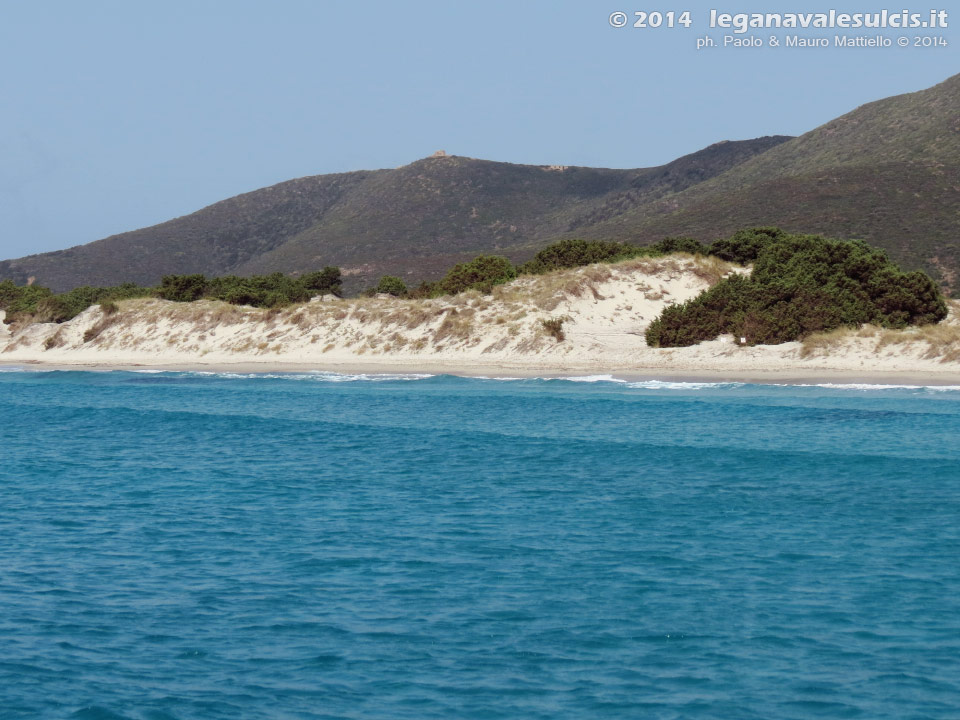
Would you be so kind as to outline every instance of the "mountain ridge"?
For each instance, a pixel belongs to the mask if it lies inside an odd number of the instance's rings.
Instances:
[[[329,264],[341,265],[354,288],[375,279],[378,273],[402,274],[414,282],[441,274],[453,263],[490,251],[517,257],[527,255],[569,229],[571,220],[617,192],[647,192],[657,196],[722,172],[738,162],[788,138],[779,136],[717,144],[656,168],[625,169],[524,165],[448,155],[427,157],[397,168],[312,176],[287,181],[229,198],[173,220],[66,249],[0,262],[0,278],[22,283],[30,279],[59,291],[84,284],[110,285],[128,281],[154,285],[164,274],[204,273],[210,275],[306,271]],[[678,172],[693,165],[698,171]]]
[[[960,75],[955,75],[928,89],[870,102],[677,195],[644,207],[644,216],[621,217],[613,224],[591,226],[589,233],[598,238],[620,233],[642,243],[668,233],[687,232],[707,240],[720,237],[745,225],[776,224],[795,232],[812,232],[866,240],[887,250],[898,263],[925,270],[949,282],[960,266]]]
[[[658,167],[630,169],[522,165],[439,154],[396,168],[304,177],[239,195],[167,222],[63,250],[0,262],[0,279],[30,280],[62,291],[81,284],[156,283],[163,274],[200,272],[210,275],[280,272],[296,274],[332,264],[343,267],[348,289],[369,286],[382,274],[401,275],[409,284],[438,277],[453,264],[487,252],[522,261],[558,238],[581,237],[649,243],[670,235],[689,235],[708,242],[745,226],[778,225],[786,230],[861,239],[883,248],[908,269],[923,269],[951,286],[960,272],[960,74],[929,89],[869,102],[798,137],[776,136],[717,143]]]

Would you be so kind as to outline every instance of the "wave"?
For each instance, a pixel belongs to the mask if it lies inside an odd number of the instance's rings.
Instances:
[[[308,381],[337,383],[344,382],[377,382],[422,380],[435,376],[431,374],[419,373],[339,373],[327,371],[309,371],[305,373],[242,373],[222,371],[170,371],[154,369],[129,370],[134,374],[163,374],[175,377],[210,377],[228,379],[268,379]]]
[[[654,380],[632,381],[609,374],[600,374],[596,375],[576,376],[529,377],[527,378],[507,376],[502,377],[480,376],[469,376],[470,379],[479,380],[504,381],[520,381],[524,380],[546,382],[601,383],[610,383],[632,389],[694,390],[712,388],[730,388],[742,386],[746,383],[728,381],[720,382],[690,382]]]
[[[26,367],[9,365],[11,366],[0,366],[0,373],[53,373],[58,371],[50,368],[40,367]]]
[[[544,378],[550,380],[561,380],[571,382],[593,383],[600,382],[627,383],[628,381],[613,376],[608,374],[602,375],[572,376],[549,378]]]
[[[674,390],[726,389],[738,388],[746,385],[748,383],[738,382],[697,382],[665,381],[652,380],[648,381],[628,382],[627,387],[633,389]]]
[[[504,377],[470,376],[474,380],[509,381],[531,380],[536,381],[587,383],[610,383],[630,389],[688,391],[718,389],[735,389],[747,387],[758,387],[796,388],[800,387],[858,391],[914,390],[924,390],[936,392],[960,391],[960,385],[929,385],[850,383],[763,383],[739,381],[699,381],[629,380],[609,374],[596,374],[598,375],[539,377]]]
[[[809,383],[764,383],[733,381],[698,381],[636,380],[621,378],[611,374],[519,377],[515,376],[468,376],[462,379],[481,381],[502,382],[532,381],[536,382],[602,383],[633,390],[684,391],[715,390],[730,390],[747,387],[796,388],[816,388],[840,391],[873,392],[897,391],[960,392],[960,385],[947,385],[839,382]],[[186,370],[178,371],[153,368],[144,368],[119,371],[141,375],[161,375],[173,378],[204,377],[230,379],[313,381],[325,383],[382,382],[416,381],[439,377],[454,378],[458,376],[427,373],[346,373],[318,370],[302,372],[242,372],[199,370]],[[70,370],[61,370],[13,365],[0,365],[0,373],[56,373]]]
[[[499,376],[489,376],[471,375],[466,377],[473,380],[482,380],[506,382],[512,382],[530,380],[542,380],[545,378],[529,377]]]
[[[807,384],[777,385],[781,387],[812,387],[841,390],[872,391],[903,390],[925,390],[939,392],[960,391],[960,385],[924,385],[890,384],[850,383],[817,383],[815,384]]]

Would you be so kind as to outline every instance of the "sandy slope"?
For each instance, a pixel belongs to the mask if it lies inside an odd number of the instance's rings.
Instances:
[[[51,366],[236,368],[245,370],[320,369],[396,370],[485,374],[615,373],[651,377],[723,377],[733,379],[918,379],[935,382],[960,382],[960,327],[955,308],[943,327],[894,333],[870,328],[776,346],[740,347],[731,337],[683,349],[648,349],[643,336],[645,327],[667,304],[691,299],[725,272],[744,271],[714,260],[678,256],[587,267],[535,278],[522,278],[485,296],[474,293],[431,300],[400,300],[388,297],[346,300],[329,298],[276,312],[209,302],[182,304],[156,300],[124,301],[117,312],[108,316],[96,305],[64,325],[36,324],[20,328],[0,326],[0,364],[40,363]],[[564,340],[556,340],[541,321],[561,318]]]

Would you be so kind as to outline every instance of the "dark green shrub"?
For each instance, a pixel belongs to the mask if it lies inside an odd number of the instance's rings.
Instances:
[[[729,238],[720,239],[712,243],[707,250],[707,254],[713,255],[721,259],[740,264],[749,264],[757,258],[763,249],[786,237],[786,233],[776,227],[759,227],[739,231]]]
[[[277,308],[296,303],[305,302],[311,297],[312,292],[305,287],[304,278],[295,279],[278,272],[271,274],[245,277],[233,276],[223,276],[211,279],[207,284],[204,297],[220,300],[232,304],[266,308]]]
[[[0,282],[0,308],[6,311],[8,324],[24,317],[40,322],[65,322],[91,306],[100,303],[108,316],[117,309],[114,301],[155,295],[167,300],[182,302],[190,302],[203,298],[217,299],[233,304],[242,304],[265,308],[278,308],[309,300],[312,295],[322,293],[339,293],[342,282],[339,268],[328,267],[295,279],[278,272],[267,275],[245,277],[227,276],[209,279],[201,274],[164,276],[159,288],[151,289],[128,283],[113,287],[97,287],[83,286],[55,296],[48,288],[36,286],[17,286],[10,281]]]
[[[408,290],[403,280],[395,276],[382,276],[376,288],[376,293],[388,294],[399,297],[407,296]]]
[[[590,241],[579,239],[568,239],[554,243],[541,250],[531,260],[517,267],[518,274],[542,274],[561,269],[578,267],[601,262],[614,262],[645,253],[645,249],[625,243],[598,240]]]
[[[83,286],[55,296],[48,288],[37,286],[16,286],[10,281],[0,282],[0,308],[7,311],[7,322],[28,318],[37,322],[64,322],[71,319],[92,305],[109,300],[149,296],[154,292],[150,289],[138,286],[132,283],[106,288]]]
[[[18,286],[11,280],[0,281],[0,309],[7,311],[12,304],[20,299],[23,289],[22,287]]]
[[[204,296],[207,288],[207,282],[205,276],[201,274],[191,275],[171,275],[163,276],[158,293],[162,299],[178,302],[189,302],[197,300]]]
[[[657,243],[647,246],[639,246],[628,243],[598,240],[589,241],[580,239],[561,240],[548,246],[536,254],[533,259],[521,265],[517,269],[519,274],[542,274],[558,270],[606,262],[615,262],[641,256],[658,256],[676,253],[708,255],[711,248],[690,237],[669,237]]]
[[[7,312],[6,322],[11,324],[18,315],[32,313],[36,311],[38,303],[53,296],[52,292],[47,288],[34,285],[30,286],[17,286],[11,281],[7,280],[0,283],[0,308]]]
[[[868,323],[891,328],[938,322],[948,315],[946,304],[935,282],[922,272],[903,273],[880,251],[858,241],[847,242],[806,235],[794,236],[770,229],[739,232],[726,247],[744,259],[756,250],[752,276],[729,276],[689,302],[667,308],[646,330],[647,344],[657,347],[689,346],[727,333],[746,338],[749,344],[777,344],[801,339],[808,334],[846,326],[855,327]]]
[[[339,267],[327,266],[322,269],[324,270],[307,273],[300,277],[300,282],[302,286],[311,296],[318,295],[332,294],[339,297],[341,295],[342,281],[341,271]]]
[[[710,253],[710,248],[701,244],[700,242],[692,238],[686,237],[668,237],[657,243],[651,245],[646,248],[647,254],[654,255],[666,255],[676,253],[687,253],[695,255],[706,255]]]
[[[456,265],[437,285],[435,292],[452,295],[473,289],[489,294],[493,286],[507,282],[516,277],[516,270],[507,258],[496,256],[479,256],[472,261]]]

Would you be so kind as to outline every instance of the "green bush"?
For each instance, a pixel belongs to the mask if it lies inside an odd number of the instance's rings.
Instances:
[[[297,279],[279,272],[244,277],[232,275],[207,279],[202,275],[165,276],[158,292],[161,298],[181,302],[188,302],[203,298],[215,299],[232,304],[266,308],[276,308],[308,301],[313,295],[340,294],[342,283],[340,268],[327,266],[323,270],[304,274]]]
[[[712,243],[708,249],[708,253],[721,259],[745,265],[753,262],[765,248],[787,237],[787,234],[778,228],[772,227],[760,227],[738,231],[731,238],[720,239]]]
[[[340,267],[326,266],[321,271],[317,271],[304,274],[299,279],[304,289],[312,296],[319,295],[332,294],[339,297],[342,291],[342,279]]]
[[[30,286],[17,286],[10,280],[0,282],[0,309],[6,310],[6,322],[10,323],[19,315],[33,313],[40,302],[53,296],[52,292],[47,288],[34,285]]]
[[[100,308],[102,313],[107,316],[115,314],[119,310],[119,306],[115,302],[111,300],[104,300],[99,303]]]
[[[434,290],[435,294],[443,294],[454,295],[472,289],[487,293],[491,291],[493,286],[507,282],[515,278],[517,273],[515,268],[507,258],[496,256],[480,256],[469,262],[458,264],[439,282]]]
[[[710,247],[703,245],[697,240],[686,237],[669,237],[657,243],[647,246],[639,246],[624,242],[597,240],[568,239],[556,242],[539,251],[533,258],[517,268],[518,274],[543,274],[558,270],[584,266],[597,263],[616,262],[636,257],[647,256],[653,257],[677,253],[686,253],[704,255],[710,254]]]
[[[647,250],[626,243],[597,240],[568,239],[554,243],[541,250],[531,260],[517,267],[518,274],[544,274],[555,270],[578,267],[603,262],[613,262],[629,258],[645,252]]]
[[[395,276],[382,276],[375,290],[376,293],[388,294],[399,297],[407,296],[408,290],[403,280]]]
[[[129,283],[114,287],[95,287],[83,286],[61,294],[55,295],[47,288],[39,286],[16,286],[10,281],[2,281],[0,285],[0,308],[7,311],[7,323],[27,317],[37,322],[64,322],[71,319],[90,306],[100,302],[148,296],[152,294],[153,290]]]
[[[710,254],[710,248],[701,244],[700,242],[692,238],[686,237],[668,237],[659,242],[644,248],[645,254],[654,256],[671,254],[676,253],[688,253],[694,255],[705,255]]]
[[[304,286],[304,281],[291,278],[279,272],[268,275],[243,277],[235,276],[224,276],[211,279],[207,284],[204,297],[220,300],[228,303],[265,308],[274,308],[307,301],[311,294]]]
[[[204,298],[217,299],[233,304],[242,304],[265,308],[274,308],[307,301],[312,295],[330,293],[339,294],[342,282],[339,268],[327,267],[320,271],[307,274],[299,278],[292,278],[281,273],[247,277],[227,276],[208,279],[201,274],[163,276],[160,286],[156,289],[140,287],[132,282],[113,287],[96,287],[84,286],[56,295],[47,288],[36,286],[17,286],[10,280],[0,282],[0,309],[7,311],[6,322],[10,323],[22,318],[40,322],[63,322],[71,319],[87,308],[100,303],[107,315],[116,310],[115,301],[139,297],[158,296],[169,301],[190,302]]]
[[[752,276],[732,275],[686,303],[666,308],[646,331],[647,344],[656,347],[690,346],[726,333],[746,338],[749,344],[775,344],[798,340],[811,333],[869,323],[890,328],[939,322],[947,315],[947,306],[939,289],[932,279],[920,272],[904,273],[891,262],[885,253],[858,241],[848,242],[807,235],[792,236],[770,228],[738,233],[721,247],[744,260],[756,251]]]
[[[160,297],[166,300],[178,302],[189,302],[200,299],[207,290],[207,282],[205,276],[201,274],[193,274],[191,275],[171,275],[163,276],[158,293]]]

